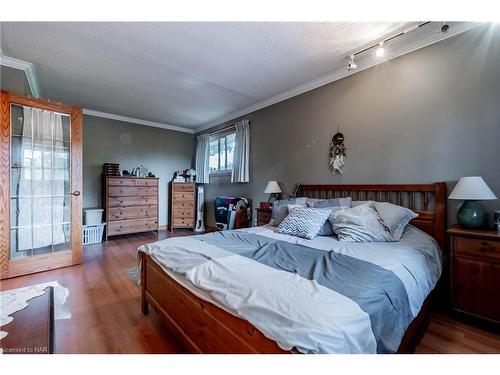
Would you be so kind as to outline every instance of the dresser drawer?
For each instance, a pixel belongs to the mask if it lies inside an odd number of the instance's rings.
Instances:
[[[119,207],[114,207],[109,209],[108,216],[108,220],[114,221],[115,220],[133,219],[138,218],[156,218],[158,206],[154,205],[149,205],[147,206],[141,206]]]
[[[156,196],[158,191],[157,187],[148,187],[126,186],[110,186],[108,190],[109,196]]]
[[[194,192],[195,190],[195,185],[193,184],[178,183],[174,183],[173,186],[173,191],[176,192]]]
[[[108,182],[109,186],[158,186],[158,180],[153,178],[108,178]]]
[[[192,210],[175,210],[174,209],[173,214],[174,219],[179,218],[194,218],[194,211]]]
[[[139,179],[135,180],[136,182],[136,186],[158,186],[158,180],[156,179],[152,179],[142,178],[144,179]]]
[[[194,203],[192,202],[185,201],[182,201],[178,202],[174,202],[173,205],[173,209],[174,211],[179,210],[189,210],[194,211],[195,207]]]
[[[178,202],[183,201],[193,202],[194,200],[194,192],[174,192],[173,194],[174,204],[178,204]]]
[[[454,252],[458,254],[470,256],[475,256],[486,257],[496,259],[500,259],[500,242],[487,240],[477,239],[462,237],[454,237]]]
[[[134,197],[109,197],[108,202],[109,207],[123,207],[132,206],[153,205],[157,205],[158,201],[157,196],[138,196]]]
[[[194,225],[194,218],[175,218],[174,216],[173,221],[173,226],[180,228],[184,227],[187,228],[192,228]]]
[[[113,221],[108,223],[107,228],[107,235],[109,236],[121,234],[134,233],[147,231],[158,230],[158,225],[156,219],[138,219],[136,220],[131,220]]]

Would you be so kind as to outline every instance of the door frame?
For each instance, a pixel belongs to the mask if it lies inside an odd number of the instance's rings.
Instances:
[[[0,209],[0,279],[3,279],[68,266],[82,263],[82,131],[82,111],[80,107],[33,98],[1,90],[0,95]],[[71,204],[71,232],[70,249],[62,251],[14,260],[10,260],[10,173],[11,143],[10,108],[12,104],[21,105],[67,114],[71,116],[71,139],[70,148],[71,192],[81,192],[77,195],[72,195]]]

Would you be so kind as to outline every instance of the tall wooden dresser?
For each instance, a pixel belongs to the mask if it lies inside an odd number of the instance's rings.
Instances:
[[[187,228],[194,229],[195,223],[196,192],[196,185],[193,183],[180,183],[171,181],[169,185],[169,190],[170,194],[169,199],[169,229],[172,230],[179,228]]]
[[[118,177],[112,177],[108,176],[104,178],[103,204],[106,224],[106,240],[110,236],[150,231],[159,231],[158,190],[158,178]]]

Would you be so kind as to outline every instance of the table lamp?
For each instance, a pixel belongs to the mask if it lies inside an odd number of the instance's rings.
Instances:
[[[279,199],[279,194],[282,192],[277,181],[269,181],[265,189],[264,193],[269,194],[270,194],[268,201],[271,206]]]
[[[485,214],[478,200],[493,200],[498,198],[495,195],[480,176],[473,176],[469,177],[461,177],[448,199],[461,200],[465,200],[457,213],[457,221],[461,226],[469,228],[479,228],[485,225]]]

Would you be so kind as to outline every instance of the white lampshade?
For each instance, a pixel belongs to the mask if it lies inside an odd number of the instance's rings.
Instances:
[[[269,181],[265,189],[264,193],[271,194],[276,193],[280,193],[282,192],[277,181]]]
[[[450,195],[448,199],[465,200],[489,200],[498,199],[495,195],[487,185],[481,176],[472,176],[470,177],[464,177],[460,178],[460,179]]]

